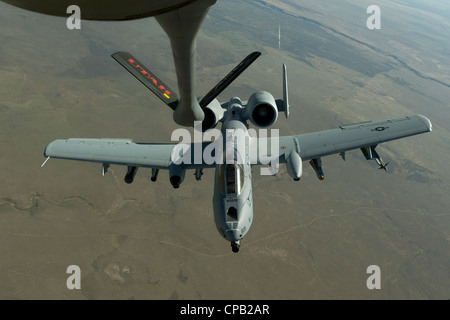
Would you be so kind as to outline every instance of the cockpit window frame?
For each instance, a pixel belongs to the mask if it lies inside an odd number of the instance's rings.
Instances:
[[[219,184],[220,190],[222,194],[233,195],[239,195],[243,188],[245,177],[243,168],[241,164],[235,162],[231,164],[221,164],[219,168]],[[228,176],[231,174],[232,178]]]

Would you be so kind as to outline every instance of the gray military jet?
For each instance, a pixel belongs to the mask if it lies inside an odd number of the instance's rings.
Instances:
[[[216,168],[215,175],[213,206],[216,227],[221,236],[231,243],[232,251],[238,253],[242,239],[250,229],[253,219],[252,176],[252,165],[270,165],[269,174],[276,174],[279,163],[285,163],[289,175],[296,181],[300,180],[303,171],[302,162],[308,161],[320,180],[324,179],[321,158],[333,154],[340,154],[345,161],[345,152],[359,148],[367,160],[375,160],[381,169],[387,170],[387,166],[376,150],[377,144],[431,131],[432,125],[429,119],[421,115],[415,115],[379,121],[371,121],[341,126],[335,129],[290,136],[258,136],[248,123],[260,128],[267,128],[273,125],[282,111],[289,117],[288,88],[286,66],[283,64],[283,99],[275,99],[270,93],[263,91],[255,92],[246,102],[234,96],[229,102],[221,103],[215,98],[259,56],[260,52],[254,52],[248,56],[208,93],[199,102],[203,109],[205,117],[199,129],[206,133],[211,132],[221,123],[221,129],[213,142],[197,141],[189,143],[136,143],[129,139],[70,139],[56,140],[47,145],[43,154],[47,159],[54,158],[96,162],[102,163],[102,174],[106,173],[110,165],[126,165],[128,169],[124,179],[126,183],[132,183],[139,168],[152,168],[151,180],[156,181],[160,169],[168,170],[171,185],[175,188],[179,188],[184,179],[187,170],[195,170],[195,179],[200,180],[205,168]],[[119,52],[112,55],[116,60],[171,108],[177,105],[178,98],[175,92],[171,89],[132,55],[126,52]]]

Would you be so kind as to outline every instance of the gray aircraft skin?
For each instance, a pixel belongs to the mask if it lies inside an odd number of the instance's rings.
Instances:
[[[84,139],[77,138],[56,140],[47,145],[44,151],[45,161],[43,165],[51,158],[97,162],[102,164],[102,173],[105,174],[110,165],[124,165],[128,167],[125,182],[132,183],[139,167],[152,168],[151,180],[156,181],[160,169],[168,170],[170,183],[177,189],[183,181],[187,170],[195,170],[195,179],[200,180],[205,168],[216,168],[213,201],[214,216],[217,229],[220,235],[230,242],[233,252],[238,252],[242,239],[250,229],[253,219],[252,176],[252,165],[269,165],[263,156],[271,155],[271,163],[285,163],[288,175],[298,182],[303,174],[303,162],[308,161],[320,180],[324,179],[321,158],[332,154],[339,154],[345,161],[345,151],[360,149],[367,160],[375,160],[380,169],[387,170],[387,165],[379,155],[376,149],[378,144],[389,141],[432,131],[432,125],[429,119],[421,115],[415,115],[378,121],[370,121],[340,126],[335,129],[290,136],[274,137],[259,137],[249,134],[249,120],[256,128],[270,128],[277,120],[279,112],[284,112],[288,118],[289,108],[286,65],[283,65],[283,99],[276,99],[267,91],[260,91],[251,95],[247,101],[242,101],[236,97],[222,104],[215,98],[203,109],[208,118],[202,122],[202,131],[209,132],[221,123],[221,136],[223,149],[218,147],[215,142],[195,141],[189,144],[183,143],[136,143],[129,139]],[[176,97],[175,93],[131,55],[125,52],[117,52],[113,57],[170,106]],[[229,84],[230,75],[234,77],[258,57],[260,53],[252,53],[203,98],[213,96],[223,88],[221,84]],[[245,138],[233,144],[227,142],[236,140],[237,132],[241,133]],[[199,149],[202,156],[199,161],[193,161],[197,155]],[[214,162],[205,158],[207,154],[214,155]],[[170,92],[170,100],[165,94],[161,92]],[[274,145],[278,148],[274,151],[270,147]]]

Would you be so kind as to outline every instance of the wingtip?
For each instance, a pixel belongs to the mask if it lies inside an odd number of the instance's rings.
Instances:
[[[418,114],[417,116],[422,120],[427,128],[428,132],[431,132],[432,130],[432,124],[430,120],[426,117],[422,115]]]

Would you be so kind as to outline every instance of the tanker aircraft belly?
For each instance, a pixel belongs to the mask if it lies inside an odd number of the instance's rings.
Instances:
[[[184,179],[187,170],[194,170],[196,180],[201,180],[203,169],[215,168],[215,176],[213,202],[214,217],[217,230],[222,237],[231,243],[232,251],[238,253],[242,239],[250,229],[253,219],[252,165],[271,165],[270,175],[276,174],[279,163],[285,163],[289,176],[296,181],[300,180],[303,170],[303,162],[308,161],[320,180],[324,179],[321,157],[339,153],[345,161],[345,152],[359,148],[367,160],[375,160],[380,169],[387,170],[387,164],[381,158],[376,149],[379,144],[393,140],[432,131],[432,126],[429,119],[421,115],[414,115],[378,121],[370,121],[341,126],[334,129],[289,136],[256,137],[249,128],[249,120],[255,127],[267,128],[273,125],[277,119],[279,112],[284,112],[288,118],[289,110],[286,66],[283,64],[283,99],[276,99],[267,91],[260,91],[251,95],[247,101],[241,101],[238,97],[234,97],[228,102],[220,104],[215,97],[255,60],[261,54],[254,52],[248,56],[199,102],[204,104],[205,119],[201,123],[201,129],[206,132],[213,130],[219,131],[219,138],[212,142],[202,141],[195,141],[189,144],[163,143],[136,143],[129,139],[93,139],[77,138],[56,140],[48,144],[44,151],[44,157],[65,159],[94,162],[102,164],[102,174],[106,173],[110,165],[123,165],[128,167],[124,182],[132,183],[139,168],[152,168],[151,180],[156,182],[160,170],[168,170],[171,185],[175,188],[179,188]],[[112,56],[170,107],[176,94],[140,62],[129,53],[119,52]],[[215,129],[221,123],[221,130]],[[213,160],[205,158],[209,154]],[[266,161],[270,154],[270,164]]]

